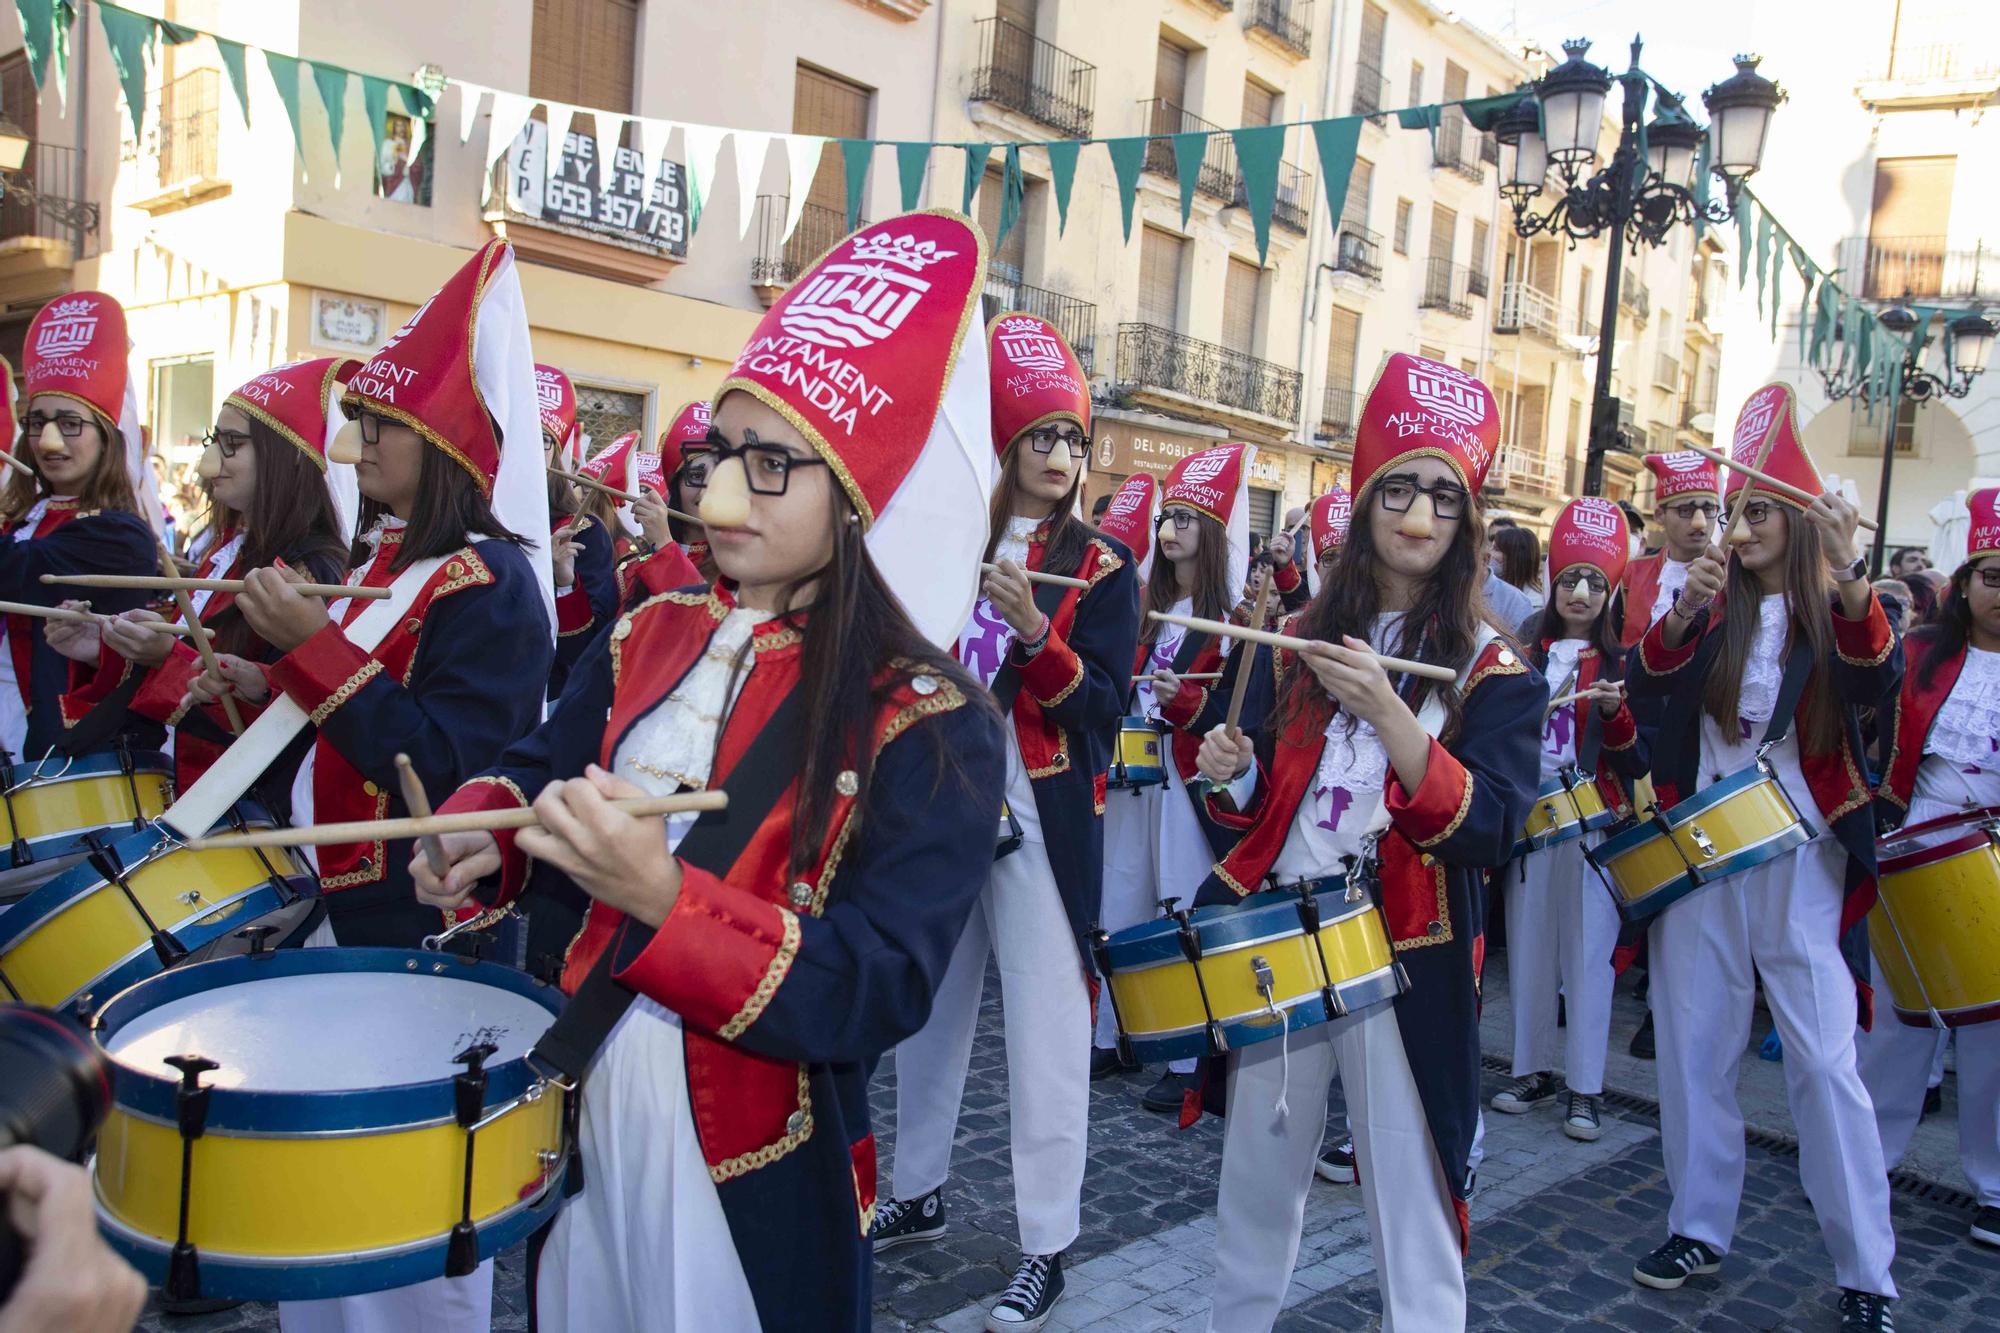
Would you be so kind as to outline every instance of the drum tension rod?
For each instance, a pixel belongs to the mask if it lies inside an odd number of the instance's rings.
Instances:
[[[176,1121],[182,1143],[181,1156],[177,1240],[171,1251],[165,1293],[172,1300],[191,1300],[199,1298],[200,1289],[198,1248],[188,1240],[192,1183],[192,1155],[194,1142],[204,1135],[210,1090],[199,1083],[202,1074],[219,1068],[218,1062],[194,1055],[168,1056],[164,1062],[178,1070],[182,1079],[175,1093]]]
[[[143,831],[149,826],[136,784],[136,764],[130,749],[129,738],[121,732],[114,743],[120,767],[120,771],[126,782],[131,799],[133,813],[131,822],[134,831]]]
[[[1204,1026],[1209,1055],[1218,1058],[1227,1052],[1228,1047],[1214,1013],[1214,1008],[1206,989],[1205,980],[1199,965],[1203,952],[1199,931],[1193,926],[1189,911],[1178,908],[1179,898],[1165,898],[1162,903],[1165,914],[1177,922],[1177,937],[1194,977],[1206,1019]]]
[[[100,877],[120,890],[150,933],[150,941],[163,966],[172,967],[186,958],[188,952],[171,933],[164,930],[154,921],[126,879],[124,865],[114,845],[106,841],[99,832],[93,831],[83,835],[83,844],[89,848],[88,862]]]
[[[1111,1004],[1117,1036],[1117,1050],[1121,1063],[1130,1065],[1136,1062],[1118,1006],[1115,989],[1111,985],[1112,969],[1108,953],[1108,933],[1093,921],[1088,928],[1087,937],[1093,962],[1100,977],[1104,979],[1103,991]]]
[[[265,871],[267,881],[283,902],[289,904],[297,901],[300,896],[289,880],[281,874],[264,849],[260,847],[251,849]],[[248,825],[240,809],[232,808],[228,815],[232,830],[239,833],[248,832]]]
[[[1322,924],[1322,919],[1312,887],[1318,881],[1302,881],[1290,886],[1299,898],[1296,909],[1303,932],[1314,941],[1314,954],[1322,959],[1322,978],[1328,982],[1321,987],[1322,1002],[1329,1021],[1346,1016],[1347,1010],[1334,987],[1326,977],[1318,939]]]
[[[35,860],[32,849],[21,835],[19,822],[16,816],[12,797],[15,786],[15,765],[10,752],[0,751],[4,758],[0,760],[0,804],[4,804],[9,829],[15,834],[10,850],[13,866],[30,865]]]
[[[461,1218],[452,1228],[448,1245],[445,1272],[446,1277],[464,1277],[474,1272],[478,1265],[477,1231],[471,1219],[476,1137],[476,1128],[482,1118],[487,1082],[482,1063],[499,1049],[492,1043],[483,1042],[474,1045],[454,1057],[454,1063],[466,1065],[465,1071],[454,1077],[454,1113],[456,1122],[466,1133],[465,1142]]]

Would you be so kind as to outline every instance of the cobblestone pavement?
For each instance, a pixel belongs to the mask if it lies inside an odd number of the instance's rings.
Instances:
[[[1666,1192],[1656,1126],[1644,1102],[1652,1093],[1650,1067],[1623,1056],[1640,1007],[1621,987],[1607,1086],[1615,1092],[1600,1141],[1585,1145],[1564,1138],[1553,1107],[1524,1116],[1488,1115],[1467,1277],[1471,1328],[1483,1330],[1832,1330],[1838,1325],[1830,1267],[1801,1189],[1776,1069],[1754,1056],[1763,1020],[1744,1059],[1743,1110],[1754,1128],[1739,1233],[1721,1273],[1669,1293],[1643,1291],[1629,1280],[1631,1261],[1665,1235]],[[1135,1075],[1095,1084],[1081,1236],[1067,1257],[1068,1293],[1047,1328],[1122,1333],[1203,1328],[1209,1306],[1221,1124],[1211,1117],[1185,1133],[1137,1104],[1151,1077]],[[877,1333],[972,1333],[1009,1278],[1018,1253],[1010,1179],[1004,1058],[996,977],[990,975],[947,1197],[948,1233],[940,1242],[895,1250],[877,1260],[875,1302]],[[2000,1255],[1967,1241],[1948,1079],[1946,1114],[1926,1121],[1910,1164],[1943,1162],[1936,1188],[1899,1189],[1894,1195],[1901,1329],[2000,1333]],[[1378,1328],[1379,1304],[1359,1188],[1315,1183],[1282,1330]],[[233,1333],[277,1327],[270,1306],[250,1306],[210,1316],[146,1318],[148,1333]],[[1508,1037],[1502,956],[1489,969],[1487,1096],[1502,1086]],[[494,1329],[525,1329],[519,1250],[500,1259]],[[887,1193],[893,1152],[893,1058],[885,1063],[872,1094]]]

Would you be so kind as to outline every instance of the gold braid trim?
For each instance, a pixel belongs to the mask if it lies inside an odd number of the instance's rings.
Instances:
[[[1908,805],[1896,795],[1891,785],[1897,766],[1903,742],[1903,725],[1904,709],[1903,692],[1899,686],[1892,709],[1891,726],[1892,745],[1883,773],[1883,779],[1878,790],[1879,795],[1889,800],[1899,808],[1907,811]]]
[[[1092,537],[1089,543],[1100,552],[1100,558],[1087,582],[1092,589],[1104,578],[1123,566],[1124,562],[1107,543],[1100,538]],[[1083,591],[1088,592],[1088,588]]]
[[[1850,784],[1848,799],[1826,816],[1829,826],[1846,815],[1868,804],[1872,794],[1863,776],[1857,769],[1852,752],[1843,736],[1841,743],[1841,759]]]
[[[811,913],[815,918],[822,914],[831,886],[844,855],[855,823],[851,807],[842,822],[816,882],[810,908]]]
[[[614,685],[620,678],[622,667],[622,644],[639,615],[654,606],[663,603],[682,606],[705,606],[713,619],[718,624],[725,614],[711,591],[691,592],[670,590],[650,597],[619,616],[610,633],[610,649],[613,666]]]
[[[1056,753],[1049,766],[1042,768],[1032,768],[1028,770],[1028,775],[1031,780],[1059,775],[1070,770],[1069,741],[1067,730],[1059,726],[1056,728],[1058,741]]]
[[[1446,883],[1446,873],[1443,865],[1433,865],[1435,896],[1436,923],[1441,926],[1440,932],[1406,940],[1392,940],[1393,951],[1404,951],[1448,942],[1456,937],[1450,915]]]
[[[1213,867],[1213,873],[1233,892],[1239,897],[1249,897],[1250,890],[1233,876],[1220,862]]]
[[[525,807],[531,804],[520,787],[512,780],[502,775],[486,774],[469,779],[463,786],[492,785],[504,787],[514,798],[519,805]]]
[[[1425,848],[1436,846],[1454,834],[1462,824],[1468,815],[1473,792],[1474,780],[1470,772],[1462,769],[1465,774],[1464,787],[1460,804],[1455,815],[1442,832],[1428,839],[1415,840],[1415,845]]]
[[[1878,667],[1885,662],[1895,646],[1896,640],[1892,631],[1888,641],[1877,655],[1871,659],[1850,656],[1836,648],[1837,655],[1841,661],[1847,665],[1864,668]]]
[[[1698,636],[1691,639],[1679,649],[1667,650],[1674,652],[1687,652],[1686,659],[1677,665],[1663,670],[1656,668],[1648,651],[1648,645],[1651,640],[1651,629],[1640,641],[1640,661],[1645,670],[1651,675],[1662,676],[1671,674],[1684,668],[1692,662],[1696,654],[1693,650],[1699,641]]]
[[[965,697],[955,684],[941,677],[934,677],[938,682],[938,690],[931,695],[920,697],[893,716],[885,727],[876,747],[877,754],[898,736],[922,719],[956,710],[966,702]]]
[[[709,1172],[713,1181],[718,1184],[768,1165],[788,1154],[810,1138],[815,1127],[811,1103],[810,1088],[806,1067],[800,1064],[798,1072],[797,1109],[804,1119],[797,1134],[788,1133],[769,1145],[710,1166]]]
[[[1073,693],[1083,682],[1085,675],[1084,666],[1079,655],[1070,649],[1075,665],[1074,677],[1054,695],[1045,699],[1030,690],[1030,695],[1038,705],[1045,709],[1059,704]]]
[[[734,1041],[757,1019],[768,1005],[796,957],[801,941],[801,928],[797,914],[779,906],[783,928],[782,940],[757,987],[736,1014],[717,1031],[718,1039]]]
[[[1527,667],[1516,655],[1511,662],[1496,662],[1478,670],[1467,680],[1463,694],[1469,696],[1477,685],[1489,676],[1525,674]]]
[[[315,708],[309,713],[309,721],[319,726],[369,680],[383,671],[383,664],[378,660],[371,658]]]

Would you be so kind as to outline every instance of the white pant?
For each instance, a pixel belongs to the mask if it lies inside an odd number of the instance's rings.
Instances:
[[[1111,933],[1158,917],[1164,899],[1176,898],[1182,908],[1192,907],[1194,895],[1213,866],[1214,856],[1185,792],[1173,774],[1171,756],[1167,757],[1169,784],[1136,790],[1109,790],[1106,803],[1100,927]],[[1111,1050],[1118,1042],[1115,1015],[1107,994],[1099,1004],[1093,1043],[1098,1047]],[[1194,1071],[1194,1059],[1171,1061],[1168,1068],[1182,1074]],[[1162,739],[1163,749],[1171,745],[1171,733]]]
[[[1856,1002],[1854,981],[1836,946],[1845,850],[1830,836],[1690,895],[1663,911],[1650,930],[1650,960],[1664,1159],[1673,1196],[1669,1230],[1727,1252],[1736,1222],[1745,1164],[1744,1126],[1736,1095],[1739,1062],[1747,1044],[1758,977],[1781,1040],[1789,1105],[1800,1139],[1800,1173],[1841,1286],[1891,1297],[1897,1294],[1889,1272],[1894,1252],[1886,1173],[1871,1104],[1855,1063]]]
[[[492,1323],[492,1291],[494,1263],[490,1258],[465,1278],[435,1278],[408,1286],[355,1296],[307,1301],[279,1302],[278,1310],[281,1333],[488,1333]]]
[[[1078,1236],[1087,1142],[1090,1034],[1089,993],[1073,934],[1041,841],[1029,840],[995,863],[985,890],[954,951],[924,1027],[896,1048],[896,1130],[892,1195],[913,1200],[943,1186],[947,1177],[989,954],[998,954],[1008,1066],[1011,1150],[1021,1248],[1028,1255],[1064,1251]]]
[[[1612,957],[1619,931],[1619,916],[1610,896],[1586,864],[1582,838],[1529,854],[1522,874],[1508,883],[1505,902],[1509,986],[1514,1024],[1513,1074],[1518,1077],[1558,1067],[1557,995],[1566,997],[1567,1024],[1561,1064],[1569,1090],[1601,1095],[1615,978]]]
[[[1903,1024],[1891,1007],[1878,964],[1875,972],[1876,1010],[1872,1030],[1859,1036],[1860,1072],[1873,1102],[1885,1165],[1892,1170],[1902,1159],[1918,1124],[1938,1041],[1934,1030]],[[1962,1169],[1981,1206],[2000,1206],[2000,1021],[1956,1028],[1958,1125]]]
[[[1342,1081],[1383,1307],[1383,1333],[1441,1333],[1465,1327],[1466,1299],[1456,1211],[1411,1074],[1392,1001],[1232,1053],[1217,1218],[1217,1276],[1209,1328],[1215,1333],[1243,1333],[1272,1327],[1280,1313],[1300,1244],[1304,1210],[1325,1125],[1327,1095],[1336,1064]],[[1288,1111],[1274,1110],[1282,1094]]]

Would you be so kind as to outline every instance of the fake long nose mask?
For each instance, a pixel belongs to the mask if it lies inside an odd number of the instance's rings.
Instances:
[[[328,460],[333,463],[353,465],[361,460],[363,443],[361,428],[357,420],[349,420],[340,427],[327,450]]]
[[[1420,506],[1413,500],[1408,510],[1406,510],[1399,521],[1397,531],[1402,535],[1418,539],[1431,537],[1434,533],[1435,523],[1431,504],[1427,502]]]
[[[52,420],[45,424],[38,438],[38,445],[43,451],[56,452],[63,448],[63,438],[56,422]]]
[[[744,462],[740,457],[730,457],[722,460],[712,471],[702,497],[697,515],[705,526],[727,528],[740,527],[747,523],[750,513],[750,496]]]

